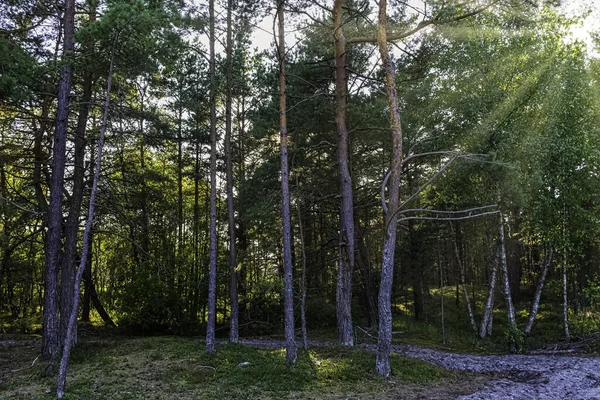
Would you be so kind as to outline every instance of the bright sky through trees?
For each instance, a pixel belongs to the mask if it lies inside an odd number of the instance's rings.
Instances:
[[[594,37],[596,37],[600,31],[600,0],[572,0],[563,3],[563,9],[566,15],[581,18],[581,22],[575,24],[570,28],[573,41],[574,40],[583,41],[587,46],[589,55],[596,58],[600,55],[594,45]]]

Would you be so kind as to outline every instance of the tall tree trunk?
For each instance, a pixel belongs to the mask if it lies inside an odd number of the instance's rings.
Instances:
[[[494,260],[492,266],[492,271],[490,279],[490,287],[482,320],[479,334],[480,338],[484,338],[487,334],[491,336],[491,330],[493,315],[493,307],[497,273],[498,265],[498,260],[500,257],[499,253],[500,249],[498,248],[497,256]]]
[[[443,268],[440,261],[438,263],[439,267],[440,289],[440,294],[441,302],[440,306],[441,316],[441,328],[442,340],[442,344],[446,344],[445,325],[445,321],[444,298],[444,289]],[[438,260],[440,260],[439,253],[439,247],[438,250]]]
[[[388,202],[385,222],[386,234],[384,238],[381,279],[378,298],[379,314],[379,327],[376,360],[376,370],[378,374],[386,377],[390,375],[391,369],[389,360],[392,340],[392,323],[391,298],[394,270],[394,260],[396,240],[397,214],[399,203],[399,191],[402,163],[402,134],[395,80],[396,68],[393,61],[390,57],[387,45],[387,17],[386,12],[387,0],[380,0],[379,5],[378,42],[382,65],[385,73],[386,88],[393,144],[393,152],[391,166],[391,174],[388,192]]]
[[[451,223],[450,227],[453,234],[453,241],[455,253],[456,260],[459,267],[461,283],[465,300],[467,307],[471,325],[475,333],[478,331],[474,316],[470,299],[468,293],[468,291],[465,279],[465,272],[463,263],[460,255],[458,243],[457,234]]]
[[[530,334],[538,311],[541,295],[545,282],[547,273],[550,265],[552,261],[553,251],[552,246],[546,259],[543,264],[542,270],[540,276],[536,289],[535,296],[532,304],[532,308],[529,316],[527,325],[525,329],[525,334]]]
[[[285,35],[284,4],[283,0],[277,0],[278,26],[278,48],[279,70],[279,84],[280,94],[279,98],[280,118],[280,143],[281,165],[282,205],[282,225],[283,247],[284,281],[284,311],[285,327],[286,359],[288,363],[294,364],[297,358],[296,351],[294,320],[293,291],[293,272],[291,242],[291,226],[289,180],[288,149],[287,118],[286,117],[286,91],[285,68],[286,51],[285,46]]]
[[[91,232],[93,223],[95,204],[95,200],[98,184],[101,166],[104,141],[107,124],[109,109],[115,47],[117,42],[116,38],[112,51],[108,76],[107,81],[107,88],[105,105],[101,130],[97,150],[97,155],[89,203],[88,216],[84,229],[83,237],[82,256],[76,273],[73,291],[73,302],[69,318],[68,325],[67,334],[65,338],[59,372],[57,388],[57,397],[61,399],[64,395],[66,380],[66,375],[74,334],[76,327],[81,284],[82,278],[87,262],[87,257],[90,252],[89,249],[92,236]]]
[[[237,264],[235,214],[233,188],[233,157],[231,144],[232,128],[232,68],[233,64],[232,59],[232,48],[233,44],[232,37],[232,0],[228,0],[227,12],[226,79],[225,132],[226,175],[228,218],[229,240],[230,285],[230,304],[231,308],[230,319],[230,329],[229,340],[234,343],[239,342],[239,310],[237,286],[238,286],[237,271]]]
[[[79,222],[84,191],[84,179],[85,139],[86,129],[92,95],[93,73],[88,70],[83,73],[83,94],[80,101],[78,117],[74,141],[74,164],[73,187],[65,231],[65,243],[64,260],[61,270],[61,290],[60,332],[59,337],[64,341],[67,331],[69,318],[73,301],[71,297],[74,283],[77,261],[77,246],[79,230]],[[88,13],[90,21],[96,21],[95,9],[93,7]],[[73,343],[77,344],[77,333],[75,329]],[[88,48],[94,45],[88,43]]]
[[[347,92],[346,71],[346,39],[343,32],[342,23],[342,11],[344,0],[335,0],[333,10],[334,35],[335,43],[335,63],[336,123],[338,138],[338,166],[339,170],[341,203],[340,214],[340,230],[338,276],[337,280],[336,297],[338,340],[340,344],[347,346],[353,346],[354,342],[351,308],[352,304],[352,280],[354,264],[354,235],[352,183],[349,167],[349,137],[346,125]]]
[[[194,182],[194,204],[193,213],[194,217],[193,222],[193,240],[194,256],[193,265],[191,266],[192,272],[192,277],[190,295],[191,299],[190,310],[190,318],[193,322],[197,320],[198,312],[199,279],[200,259],[200,220],[200,208],[199,199],[200,195],[199,191],[200,171],[200,147],[199,138],[196,138],[195,149]]]
[[[209,53],[210,60],[209,64],[210,86],[210,130],[211,140],[210,173],[210,236],[208,294],[208,317],[206,335],[206,352],[211,353],[215,351],[216,296],[216,280],[217,248],[216,213],[216,154],[217,150],[216,119],[216,82],[215,59],[215,29],[214,0],[209,0]]]
[[[567,284],[567,253],[565,248],[563,259],[562,274],[563,303],[563,319],[565,332],[565,336],[568,342],[571,338],[569,329],[568,318],[568,307]]]
[[[177,245],[176,247],[177,251],[176,253],[179,258],[183,253],[183,179],[183,139],[182,126],[183,122],[182,120],[183,116],[182,93],[182,88],[180,87],[179,95],[178,114],[177,146],[177,184],[178,188],[177,209]]]
[[[515,312],[511,295],[511,292],[509,280],[507,263],[505,242],[504,223],[504,219],[502,214],[500,211],[499,216],[499,225],[500,247],[500,255],[504,281],[504,293],[507,311],[508,320],[510,328],[516,329],[516,325]]]
[[[63,59],[64,64],[61,69],[58,93],[58,101],[55,133],[53,151],[52,174],[50,189],[50,200],[47,215],[47,229],[45,248],[45,275],[42,346],[42,358],[47,364],[47,372],[51,372],[54,368],[54,362],[59,354],[59,343],[58,274],[59,257],[61,250],[62,212],[62,197],[66,159],[66,144],[69,114],[69,99],[72,70],[70,58],[74,50],[75,14],[75,0],[65,0],[64,22]]]

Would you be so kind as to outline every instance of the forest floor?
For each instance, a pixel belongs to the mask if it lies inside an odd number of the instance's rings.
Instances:
[[[170,337],[130,338],[112,336],[107,338],[84,338],[74,353],[69,376],[68,399],[284,399],[566,399],[600,399],[600,359],[577,354],[577,348],[563,348],[549,347],[534,354],[522,355],[479,355],[452,353],[405,344],[394,344],[392,361],[393,377],[388,379],[377,378],[373,372],[375,344],[361,344],[354,350],[342,348],[329,341],[309,341],[310,352],[300,352],[297,366],[291,369],[284,364],[283,341],[263,338],[242,340],[243,346],[220,343],[216,355],[205,355],[201,341],[186,338]],[[52,399],[52,379],[40,377],[39,340],[0,340],[0,398],[27,399]],[[239,366],[246,361],[248,366]]]
[[[396,344],[392,346],[392,352],[405,357],[421,360],[448,370],[465,371],[493,376],[484,387],[471,394],[456,397],[462,399],[600,399],[600,359],[595,357],[577,356],[570,355],[587,350],[576,343],[572,346],[550,346],[527,355],[510,354],[506,355],[476,355],[452,353],[405,344]],[[279,341],[251,340],[244,340],[243,343],[249,346],[269,346],[283,347],[284,343]],[[329,342],[311,341],[308,346],[331,346]],[[371,351],[376,351],[376,344],[363,344],[358,347]]]
[[[373,366],[375,360],[374,353],[366,349],[351,349],[338,346],[315,346],[308,351],[299,351],[297,364],[290,366],[285,362],[285,354],[280,348],[281,342],[269,340],[237,345],[219,341],[216,354],[205,354],[203,343],[197,339],[178,337],[129,337],[114,335],[105,337],[82,337],[73,352],[68,374],[66,400],[95,400],[140,399],[171,400],[214,399],[241,400],[310,399],[314,400],[351,399],[430,399],[434,400],[451,399],[482,389],[490,377],[484,374],[448,370],[420,361],[397,355],[392,356],[393,377],[386,379],[376,376]],[[41,373],[41,363],[38,357],[41,344],[39,340],[14,340],[0,337],[0,399],[50,400],[55,398],[55,377],[44,377]]]

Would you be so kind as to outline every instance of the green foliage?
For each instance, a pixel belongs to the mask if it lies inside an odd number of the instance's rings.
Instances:
[[[523,348],[525,341],[525,335],[522,330],[515,326],[509,326],[504,332],[505,337],[507,341],[512,352],[519,353],[523,353]]]
[[[180,294],[158,277],[146,273],[139,276],[130,284],[126,286],[124,291],[120,298],[118,310],[120,315],[119,326],[133,333],[142,334],[157,334],[173,332],[177,327],[186,326],[182,309]]]

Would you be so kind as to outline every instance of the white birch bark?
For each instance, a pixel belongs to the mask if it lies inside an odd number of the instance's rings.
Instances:
[[[512,328],[516,328],[516,321],[514,307],[511,294],[508,272],[506,252],[505,244],[504,221],[502,213],[500,211],[499,216],[500,227],[499,225],[501,262],[504,278],[504,293],[507,310],[509,326]]]
[[[536,291],[532,305],[532,308],[529,316],[527,325],[525,329],[525,334],[530,334],[531,331],[534,324],[535,319],[538,312],[541,295],[545,282],[547,273],[550,265],[552,261],[553,251],[552,246],[546,259],[543,264],[542,270],[540,276],[536,289]]]
[[[565,332],[565,336],[568,342],[571,339],[569,330],[568,317],[568,308],[567,285],[567,260],[566,249],[563,260],[562,276],[563,296],[563,315]]]
[[[492,266],[492,271],[490,279],[490,287],[487,299],[483,318],[482,320],[479,334],[480,338],[484,338],[487,334],[491,336],[492,332],[493,308],[494,296],[496,284],[497,271],[498,267],[498,262],[499,254],[497,254]]]

